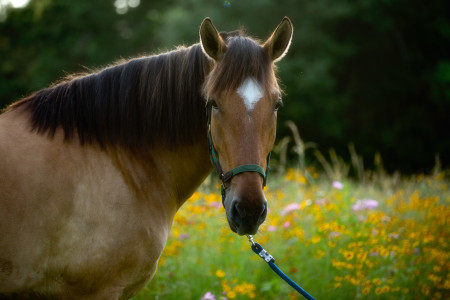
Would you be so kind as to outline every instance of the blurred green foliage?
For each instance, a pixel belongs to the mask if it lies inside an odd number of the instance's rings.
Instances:
[[[32,0],[24,9],[9,9],[5,20],[0,23],[0,108],[34,91],[45,87],[67,74],[104,66],[118,59],[168,50],[180,44],[198,43],[198,28],[204,17],[209,16],[219,30],[229,31],[244,25],[250,35],[265,40],[285,14],[294,22],[294,39],[289,53],[279,64],[279,74],[286,92],[285,107],[279,114],[279,136],[290,135],[289,129],[283,123],[292,119],[297,125],[304,140],[315,142],[322,151],[332,147],[341,155],[348,155],[347,145],[352,142],[370,168],[375,153],[380,153],[388,170],[401,170],[405,172],[426,171],[432,168],[437,154],[445,168],[450,164],[450,113],[450,2],[445,0],[426,2],[418,0],[338,0],[299,1],[295,0],[154,0],[150,1],[122,0]],[[124,10],[116,8],[120,3],[131,6]]]

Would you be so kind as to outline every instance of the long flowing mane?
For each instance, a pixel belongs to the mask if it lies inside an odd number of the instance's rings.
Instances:
[[[217,97],[223,90],[234,89],[247,77],[251,76],[262,82],[271,81],[270,87],[276,80],[272,72],[272,64],[265,51],[253,40],[240,31],[221,33],[228,47],[224,57],[213,67],[212,63],[202,51],[200,44],[196,44],[187,48],[181,47],[173,51],[148,57],[137,58],[108,67],[96,73],[69,77],[62,82],[37,92],[12,105],[8,109],[24,108],[32,113],[32,129],[41,134],[47,134],[52,138],[58,128],[63,128],[65,140],[71,141],[77,134],[81,144],[91,144],[96,142],[102,147],[119,144],[129,147],[143,146],[152,147],[157,143],[163,143],[171,149],[184,144],[192,144],[204,136],[206,123],[204,106],[206,97]]]
[[[163,142],[171,148],[181,144],[192,143],[203,133],[205,124],[204,103],[201,93],[202,85],[209,68],[209,63],[202,51],[200,45],[196,44],[188,48],[182,48],[158,55],[139,58],[109,67],[97,73],[69,78],[55,86],[41,90],[12,105],[9,109],[24,107],[31,112],[33,129],[40,133],[47,133],[52,137],[59,127],[63,128],[66,140],[71,140],[77,132],[81,144],[97,142],[103,147],[112,144],[119,144],[131,146],[152,146],[157,142]]]

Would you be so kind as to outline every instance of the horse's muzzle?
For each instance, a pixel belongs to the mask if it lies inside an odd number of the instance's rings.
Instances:
[[[255,235],[260,225],[265,221],[267,214],[267,202],[263,194],[257,196],[249,198],[247,197],[227,195],[224,205],[226,210],[228,222],[231,229],[233,231],[240,235]]]

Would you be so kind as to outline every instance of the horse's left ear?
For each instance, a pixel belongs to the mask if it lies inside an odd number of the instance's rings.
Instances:
[[[205,54],[211,58],[216,61],[225,53],[226,49],[226,45],[219,33],[213,24],[210,18],[205,18],[200,27],[200,32],[199,30],[200,38],[200,42],[202,49]]]
[[[288,50],[292,39],[293,31],[293,27],[292,23],[288,17],[284,17],[282,21],[275,30],[269,38],[263,45],[263,47],[268,53],[271,59],[275,62],[281,60]]]

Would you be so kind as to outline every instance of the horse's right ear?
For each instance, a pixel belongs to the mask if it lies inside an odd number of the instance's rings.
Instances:
[[[205,18],[200,27],[200,32],[199,30],[200,38],[200,43],[203,51],[207,56],[216,61],[225,53],[226,49],[226,45],[219,33],[213,24],[210,18]]]

